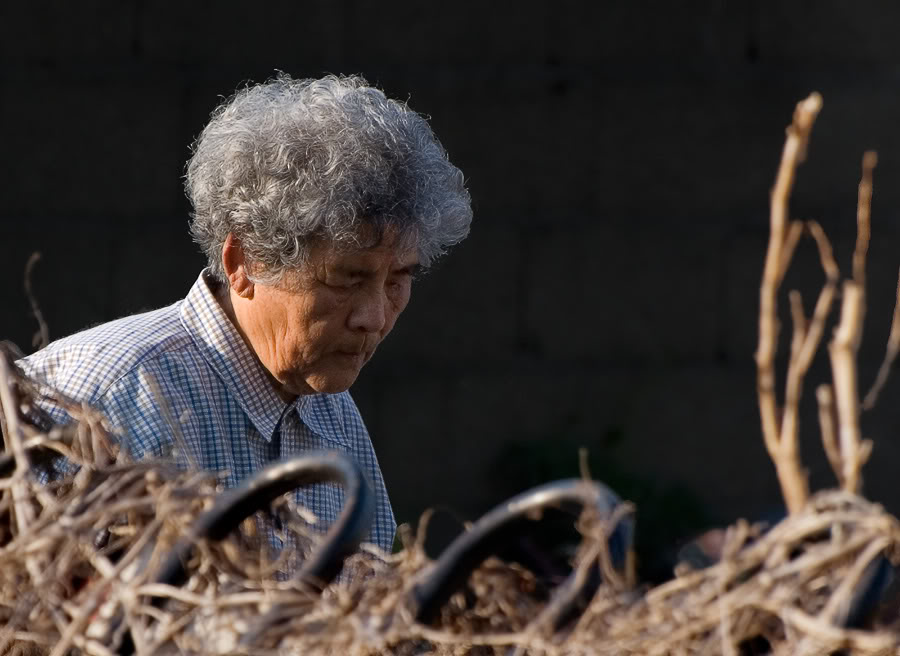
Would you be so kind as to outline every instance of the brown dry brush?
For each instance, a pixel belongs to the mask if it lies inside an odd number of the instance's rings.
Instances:
[[[900,521],[858,495],[862,467],[872,446],[861,437],[855,357],[862,326],[874,154],[864,157],[852,277],[842,282],[826,235],[816,223],[788,220],[788,201],[798,164],[802,161],[821,99],[815,94],[797,106],[771,198],[771,232],[760,296],[760,340],[757,352],[759,404],[765,443],[775,467],[790,516],[766,532],[741,520],[728,529],[722,559],[702,571],[680,570],[674,579],[651,590],[638,587],[611,569],[606,544],[617,519],[583,515],[577,524],[583,540],[574,564],[576,576],[585,576],[598,562],[605,581],[581,615],[558,631],[549,619],[559,598],[541,593],[542,583],[520,566],[490,558],[471,575],[466,590],[453,596],[430,626],[416,622],[409,603],[411,585],[431,564],[423,549],[425,521],[416,536],[406,535],[404,551],[391,556],[368,546],[348,561],[346,575],[320,594],[277,573],[287,565],[248,530],[217,543],[202,543],[189,566],[190,578],[182,587],[149,584],[149,573],[198,515],[211,506],[219,489],[211,475],[178,471],[163,462],[130,462],[119,453],[100,415],[23,379],[9,360],[0,357],[0,415],[5,447],[0,491],[0,654],[114,654],[128,632],[138,654],[194,653],[311,654],[808,654],[900,654],[900,620],[896,607],[884,606],[863,621],[851,621],[857,592],[879,567],[900,563]],[[817,389],[822,442],[841,488],[810,495],[798,448],[798,411],[805,375],[823,339],[825,322],[840,291],[840,319],[828,347],[834,382]],[[789,294],[792,323],[791,349],[783,401],[776,398],[774,361],[778,342],[777,295],[797,242],[806,233],[816,241],[827,280],[808,318],[798,291]],[[76,419],[68,428],[50,428],[35,420],[35,401],[49,394]],[[319,539],[287,504],[276,507],[303,554]],[[865,404],[872,404],[900,345],[900,309],[898,305],[885,363]],[[258,618],[277,605],[287,618],[239,646]],[[50,449],[81,465],[79,471],[54,477],[45,458]]]

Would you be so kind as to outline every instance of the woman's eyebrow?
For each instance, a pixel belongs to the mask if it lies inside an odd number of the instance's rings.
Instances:
[[[340,264],[334,267],[334,271],[339,274],[351,277],[370,277],[376,274],[374,269],[365,267],[365,266],[345,264]]]
[[[368,278],[377,275],[377,269],[364,266],[365,265],[345,264],[339,264],[333,267],[333,271],[338,274],[350,277]],[[392,274],[407,274],[414,275],[418,273],[422,268],[418,262],[402,265],[390,270]]]
[[[423,268],[418,262],[399,267],[391,272],[395,273],[415,275]]]

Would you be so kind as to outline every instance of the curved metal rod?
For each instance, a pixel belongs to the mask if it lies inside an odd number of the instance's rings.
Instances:
[[[322,452],[303,455],[266,467],[241,485],[221,493],[212,507],[196,519],[185,536],[178,541],[152,577],[151,582],[180,586],[188,579],[185,564],[190,558],[199,540],[222,540],[255,512],[265,509],[279,496],[294,489],[316,483],[333,481],[341,484],[345,491],[345,504],[338,518],[326,534],[323,542],[304,564],[295,576],[320,590],[338,575],[347,556],[354,552],[369,529],[374,515],[374,502],[371,491],[359,466],[351,459],[337,452]],[[131,656],[135,648],[130,632],[126,632],[118,652],[119,656]],[[166,598],[157,596],[152,599],[154,607],[163,604]]]
[[[296,488],[316,483],[333,481],[341,484],[345,491],[345,504],[339,516],[327,533],[322,543],[302,566],[296,577],[318,587],[323,587],[333,580],[341,570],[346,557],[355,551],[370,527],[374,514],[374,503],[371,492],[361,470],[353,460],[336,451],[302,455],[267,467],[240,486],[222,493],[210,509],[197,518],[185,537],[179,540],[154,575],[153,582],[174,585],[182,585],[187,577],[184,564],[188,561],[198,541],[204,539],[220,541],[238,527],[242,521],[258,511],[265,509],[279,496]]]
[[[897,576],[897,571],[882,551],[867,565],[845,607],[839,610],[833,622],[838,626],[851,629],[867,629],[884,600],[889,587]]]
[[[42,445],[27,447],[24,451],[25,455],[32,467],[36,466],[50,468],[54,461],[62,458],[61,454],[57,451]],[[17,465],[13,452],[0,452],[0,479],[10,478],[15,472]]]
[[[525,492],[509,500],[482,517],[468,530],[451,543],[434,563],[419,574],[408,595],[407,602],[417,622],[431,623],[452,594],[464,585],[472,571],[486,559],[508,544],[510,538],[533,529],[545,508],[557,508],[575,514],[588,507],[592,507],[602,515],[609,516],[620,501],[617,495],[603,484],[577,479],[570,479],[544,485]],[[570,603],[562,604],[553,620],[555,629],[566,619],[570,619],[575,606],[586,596],[588,601],[603,580],[596,571],[582,584],[576,584],[574,571],[560,587],[566,591]],[[631,546],[633,535],[633,522],[629,516],[619,522],[609,539],[609,547],[614,567],[624,570],[627,553]]]

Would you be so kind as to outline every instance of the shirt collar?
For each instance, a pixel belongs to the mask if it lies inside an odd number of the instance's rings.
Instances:
[[[316,394],[308,396],[300,396],[296,403],[296,410],[302,422],[311,430],[321,437],[348,448],[350,447],[343,424],[343,413],[338,406],[340,395]]]
[[[181,321],[206,361],[222,380],[233,397],[265,440],[270,441],[288,405],[278,395],[268,378],[261,364],[243,340],[217,301],[209,285],[208,269],[204,269],[192,287],[181,307]],[[298,408],[310,404],[303,402]]]

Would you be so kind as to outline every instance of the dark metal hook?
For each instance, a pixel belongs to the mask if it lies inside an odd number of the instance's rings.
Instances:
[[[333,580],[342,569],[344,560],[357,548],[369,529],[374,515],[374,502],[366,481],[357,464],[337,451],[302,455],[267,467],[240,486],[222,493],[211,509],[197,518],[185,537],[178,541],[153,577],[153,582],[174,585],[182,585],[187,577],[184,565],[189,559],[198,540],[204,539],[220,541],[237,528],[242,521],[256,512],[267,508],[279,496],[294,489],[316,483],[333,481],[341,484],[345,492],[345,504],[339,516],[327,533],[322,544],[303,564],[296,577],[321,588]]]
[[[845,607],[839,610],[834,620],[837,626],[853,629],[864,629],[873,619],[880,607],[885,601],[886,594],[897,575],[897,571],[883,552],[877,556],[866,566],[854,591]],[[896,608],[894,608],[894,616],[896,616]]]
[[[600,483],[575,479],[570,479],[544,485],[525,492],[507,501],[479,519],[471,528],[456,539],[433,564],[420,573],[408,596],[407,602],[418,622],[429,624],[435,619],[440,609],[456,591],[464,585],[472,571],[487,558],[501,550],[512,537],[532,529],[537,520],[542,519],[542,510],[556,508],[575,514],[589,506],[607,518],[620,503],[618,496],[608,488]],[[589,601],[603,580],[596,571],[582,584],[576,584],[574,571],[560,588],[565,589],[569,602],[561,605],[552,621],[556,629],[571,617],[579,601]],[[620,570],[624,569],[633,538],[633,523],[630,517],[625,517],[617,525],[609,538],[609,549],[613,566]]]
[[[198,517],[183,538],[179,540],[151,578],[151,582],[179,586],[187,580],[186,564],[193,553],[198,541],[203,539],[219,541],[236,529],[242,521],[256,512],[267,508],[279,496],[294,489],[316,483],[333,481],[341,484],[345,492],[345,503],[340,515],[328,531],[320,545],[304,563],[296,577],[316,589],[322,589],[338,575],[346,558],[355,551],[370,528],[374,513],[373,495],[359,466],[351,459],[337,452],[322,452],[302,455],[267,467],[241,485],[219,495],[212,508]],[[130,656],[135,650],[130,634],[126,634],[119,650],[120,656]],[[153,597],[152,602],[156,607],[165,602],[165,597]]]

